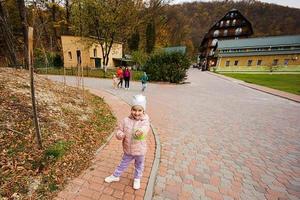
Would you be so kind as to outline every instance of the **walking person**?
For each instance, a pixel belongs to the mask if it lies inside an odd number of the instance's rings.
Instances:
[[[117,85],[118,88],[122,88],[123,82],[123,70],[121,66],[117,69],[117,76],[119,80],[119,81]]]
[[[146,73],[147,72],[144,72],[141,78],[142,86],[142,92],[144,92],[147,86],[148,77]]]
[[[125,89],[127,89],[128,91],[129,87],[130,78],[131,74],[130,71],[128,67],[126,67],[124,72],[123,75],[125,82]]]
[[[122,140],[123,149],[124,153],[121,161],[119,165],[115,170],[113,174],[105,178],[105,182],[109,183],[119,181],[122,173],[128,166],[133,159],[134,161],[134,167],[135,165],[133,188],[136,189],[140,189],[140,182],[144,168],[144,164],[147,148],[146,137],[150,129],[150,124],[148,115],[145,113],[146,107],[146,97],[142,95],[135,95],[133,99],[132,104],[130,115],[123,120],[118,127],[116,131],[116,135],[117,139]]]

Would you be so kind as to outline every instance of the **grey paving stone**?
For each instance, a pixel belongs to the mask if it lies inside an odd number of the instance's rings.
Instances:
[[[261,178],[263,182],[269,185],[272,184],[275,179],[275,177],[268,175],[262,175]]]

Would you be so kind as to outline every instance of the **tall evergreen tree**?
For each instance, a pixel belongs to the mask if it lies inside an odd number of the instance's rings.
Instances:
[[[155,29],[155,24],[154,20],[152,20],[147,24],[146,31],[146,51],[147,53],[151,53],[153,50],[155,46],[156,35],[154,34],[156,34]]]
[[[128,46],[131,51],[137,51],[139,48],[140,36],[138,31],[135,31],[131,36],[131,37],[128,41]]]

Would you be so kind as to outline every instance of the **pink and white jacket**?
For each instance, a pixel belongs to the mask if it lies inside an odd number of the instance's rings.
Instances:
[[[122,140],[123,149],[124,153],[131,155],[145,155],[147,151],[147,145],[146,138],[148,133],[150,129],[150,125],[149,116],[145,114],[138,120],[135,119],[131,116],[127,117],[124,119],[122,121],[118,126],[116,130],[116,135],[117,139]],[[134,133],[138,130],[144,133],[143,134],[143,135],[139,137],[135,137]]]

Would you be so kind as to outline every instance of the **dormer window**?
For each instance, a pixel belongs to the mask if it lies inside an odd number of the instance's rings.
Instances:
[[[230,16],[232,19],[235,15],[235,13],[231,13]]]
[[[211,44],[211,46],[216,46],[216,45],[218,41],[218,39],[214,39]]]
[[[223,36],[227,36],[228,34],[228,30],[224,30],[223,35]]]
[[[235,35],[240,35],[242,32],[242,28],[237,28],[235,31]]]
[[[218,37],[219,35],[219,30],[215,30],[213,34],[214,37]]]
[[[220,27],[222,27],[224,22],[222,20],[220,23]]]
[[[229,26],[230,24],[230,20],[227,20],[226,22],[226,26]]]
[[[236,19],[235,18],[232,22],[232,24],[234,27],[236,23]]]

